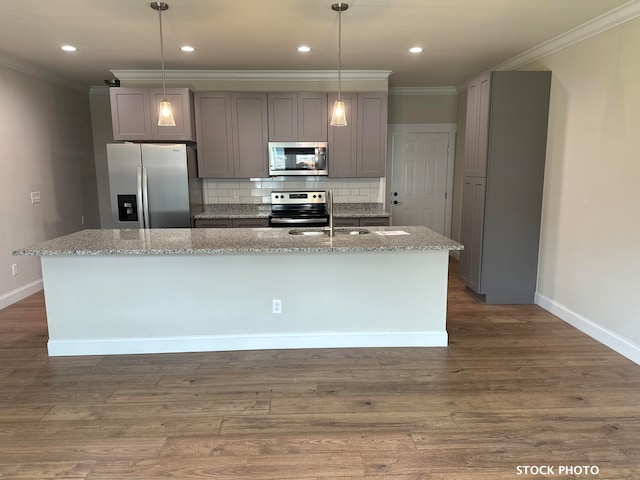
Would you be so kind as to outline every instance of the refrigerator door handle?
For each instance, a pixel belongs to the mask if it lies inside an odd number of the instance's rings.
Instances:
[[[137,169],[137,194],[136,198],[137,208],[139,223],[139,228],[145,228],[144,221],[144,215],[142,214],[143,210],[143,192],[142,181],[143,183],[142,174],[142,167],[138,166]]]
[[[142,199],[143,197],[144,215],[144,228],[150,228],[149,208],[148,187],[148,183],[147,168],[142,166],[142,186],[143,192]]]

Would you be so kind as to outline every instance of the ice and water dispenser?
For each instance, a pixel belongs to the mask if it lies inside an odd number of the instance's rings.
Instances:
[[[118,213],[119,221],[123,222],[128,221],[134,222],[138,222],[138,213],[137,206],[136,195],[117,195]]]

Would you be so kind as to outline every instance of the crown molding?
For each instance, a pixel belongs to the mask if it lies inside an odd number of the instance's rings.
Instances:
[[[88,88],[67,78],[59,76],[51,72],[29,63],[7,55],[0,55],[0,65],[11,69],[64,87],[79,91],[84,93],[88,93]]]
[[[416,95],[458,95],[458,89],[454,86],[445,86],[443,87],[397,87],[389,89],[389,95],[407,96]]]
[[[109,88],[111,87],[105,86],[91,86],[89,90],[89,94],[109,94]]]
[[[303,81],[334,80],[338,74],[338,70],[305,70],[301,71],[291,70],[165,70],[165,79],[170,80],[188,81],[207,80],[262,81]],[[112,70],[111,72],[114,76],[122,81],[153,81],[162,79],[162,70]],[[383,70],[344,71],[340,72],[344,80],[387,80],[393,71]]]
[[[640,16],[640,0],[633,0],[592,20],[560,35],[529,50],[503,63],[496,66],[491,70],[512,70],[516,69],[582,41],[627,22],[639,16]]]

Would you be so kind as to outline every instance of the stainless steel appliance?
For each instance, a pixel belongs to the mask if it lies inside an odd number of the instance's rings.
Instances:
[[[272,211],[269,218],[269,226],[274,227],[290,227],[294,226],[307,227],[324,227],[329,226],[329,215],[327,211],[327,192],[314,190],[306,191],[271,191],[271,199]]]
[[[146,144],[125,143],[121,144],[107,144],[107,153],[113,228],[163,228],[192,227],[192,216],[202,210],[202,188],[201,181],[197,176],[196,156],[194,148],[185,144]]]
[[[327,142],[268,142],[269,160],[269,175],[273,176],[292,175],[298,176],[303,175],[328,175],[327,150]]]

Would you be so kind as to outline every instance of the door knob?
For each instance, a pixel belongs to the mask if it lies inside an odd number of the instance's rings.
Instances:
[[[394,196],[398,196],[398,192],[394,192],[393,195]]]
[[[402,202],[400,202],[396,200],[394,200],[393,203],[395,205],[400,205],[404,203]]]

